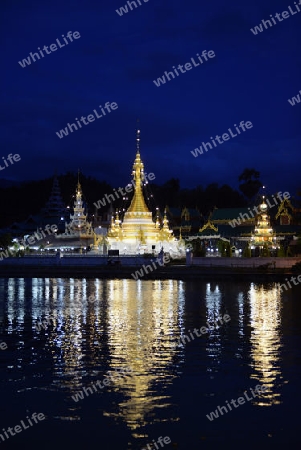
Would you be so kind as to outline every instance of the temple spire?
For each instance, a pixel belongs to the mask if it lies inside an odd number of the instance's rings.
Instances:
[[[74,215],[70,214],[70,223],[66,224],[66,233],[79,235],[80,236],[86,237],[92,234],[92,228],[91,223],[87,221],[87,215],[85,214],[85,210],[83,202],[83,195],[81,185],[79,179],[79,170],[78,172],[78,181],[76,189],[74,204],[73,209],[73,214]]]
[[[139,123],[139,119],[137,119],[137,123],[136,138],[136,152],[137,154],[140,153],[140,134]]]
[[[77,193],[81,193],[80,194],[82,193],[81,189],[81,185],[79,179],[80,171],[78,168],[78,176],[77,189]]]
[[[135,190],[133,198],[130,206],[127,212],[149,212],[145,202],[143,193],[142,188],[142,184],[145,180],[144,171],[144,165],[141,159],[140,152],[140,131],[141,130],[137,129],[136,145],[137,151],[135,160],[133,166],[132,174],[135,185]]]
[[[44,208],[42,209],[42,213],[44,217],[54,217],[60,220],[61,216],[65,216],[66,212],[66,209],[62,199],[61,193],[58,180],[56,173],[54,176],[52,189],[51,192],[49,199],[46,204]]]

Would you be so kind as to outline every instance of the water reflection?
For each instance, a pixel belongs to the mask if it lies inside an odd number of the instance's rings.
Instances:
[[[146,424],[146,416],[151,414],[157,406],[167,406],[169,400],[162,392],[162,385],[166,387],[171,384],[174,377],[173,373],[167,370],[172,363],[175,350],[171,349],[172,344],[179,336],[183,330],[184,292],[183,281],[154,281],[142,287],[142,281],[134,282],[126,280],[114,280],[109,282],[108,329],[108,343],[112,369],[121,365],[132,371],[132,376],[124,379],[118,386],[127,393],[128,399],[120,405],[121,413],[130,428],[135,429]]]
[[[222,361],[235,368],[232,355],[242,360],[251,361],[248,377],[268,387],[265,394],[253,402],[258,405],[272,405],[280,402],[281,364],[281,296],[277,285],[197,283],[188,283],[173,280],[153,281],[45,278],[21,279],[10,279],[5,281],[6,302],[1,316],[8,334],[16,333],[20,350],[30,338],[41,346],[33,347],[30,364],[37,368],[37,378],[43,379],[45,368],[41,362],[41,355],[48,354],[47,369],[51,374],[51,381],[38,388],[63,394],[65,409],[59,414],[60,419],[81,420],[82,405],[71,400],[71,396],[97,380],[102,380],[108,372],[122,367],[130,370],[131,374],[111,384],[104,395],[112,395],[104,407],[105,416],[121,418],[132,431],[133,436],[139,436],[139,428],[151,423],[168,420],[179,420],[171,405],[173,400],[167,392],[172,392],[175,378],[181,376],[183,365],[187,364],[193,374],[200,375],[199,367],[205,367],[204,372],[223,372]],[[173,344],[190,329],[214,323],[226,313],[230,315],[232,322],[176,349]],[[44,318],[53,320],[45,330],[37,331],[35,322]],[[25,370],[29,357],[21,351],[18,361],[18,369]],[[245,378],[242,383],[248,388]]]
[[[267,387],[264,395],[257,400],[257,404],[264,405],[280,404],[280,400],[279,383],[282,379],[280,353],[282,348],[281,339],[281,296],[279,291],[279,287],[275,284],[268,286],[257,285],[252,283],[249,290],[250,312],[251,336],[250,338],[251,346],[252,367],[254,371],[251,377]]]
[[[222,315],[221,307],[222,305],[222,295],[218,285],[214,283],[207,283],[206,288],[205,304],[206,306],[206,320],[210,326],[215,324]],[[207,343],[206,348],[207,353],[210,359],[208,366],[207,371],[210,372],[215,368],[215,370],[218,370],[218,366],[220,362],[221,353],[222,349],[221,344],[221,336],[220,329],[216,328],[209,333],[206,340]]]
[[[167,407],[171,400],[163,392],[173,381],[177,368],[172,366],[175,353],[184,354],[184,348],[179,349],[174,347],[174,343],[184,334],[184,322],[185,284],[181,281],[170,280],[145,282],[130,280],[98,280],[48,278],[44,279],[34,278],[27,281],[27,291],[25,295],[25,280],[9,279],[8,286],[7,317],[11,325],[17,319],[21,326],[29,325],[35,339],[44,341],[45,349],[51,357],[52,384],[46,388],[54,391],[63,390],[70,400],[73,394],[97,379],[103,379],[108,371],[113,371],[119,368],[126,368],[131,371],[131,375],[114,381],[109,388],[124,394],[125,400],[116,405],[111,404],[104,415],[121,417],[132,430],[147,424],[147,416],[155,416],[154,409]],[[81,405],[71,401],[71,405],[60,419],[71,419],[80,418]],[[40,324],[44,318],[47,322],[45,328],[38,331],[36,327],[37,320]],[[20,365],[26,363],[21,354]],[[25,299],[26,295],[28,300],[26,312]]]

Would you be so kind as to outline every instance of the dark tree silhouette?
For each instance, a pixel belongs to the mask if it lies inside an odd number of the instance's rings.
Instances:
[[[240,191],[244,194],[244,196],[248,198],[249,201],[255,197],[259,190],[262,186],[262,182],[259,180],[260,176],[260,172],[257,171],[253,168],[246,168],[239,177],[239,182],[242,182],[239,186]]]

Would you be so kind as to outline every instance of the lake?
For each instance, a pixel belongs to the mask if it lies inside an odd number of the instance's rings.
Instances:
[[[33,449],[90,448],[130,450],[135,449],[219,449],[225,444],[234,448],[282,448],[284,444],[292,444],[295,449],[301,442],[299,435],[301,362],[301,327],[300,284],[281,293],[278,283],[235,282],[229,281],[216,282],[211,278],[206,281],[155,280],[48,278],[16,278],[0,279],[0,351],[1,408],[0,441],[3,448],[19,448],[25,444]],[[43,413],[44,420],[32,419],[32,413]]]

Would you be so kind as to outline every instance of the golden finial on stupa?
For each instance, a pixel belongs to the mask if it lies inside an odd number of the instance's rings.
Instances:
[[[149,212],[145,202],[143,193],[142,188],[142,184],[145,178],[144,173],[144,165],[141,159],[140,152],[140,131],[138,128],[137,132],[136,145],[137,151],[135,159],[133,166],[132,174],[135,184],[135,189],[133,198],[130,206],[127,212],[129,213],[134,212]]]
[[[140,134],[139,123],[139,119],[137,119],[137,123],[136,138],[136,153],[140,153]]]
[[[81,185],[79,179],[80,171],[78,168],[78,176],[77,191],[77,195],[81,195],[82,193]]]
[[[170,240],[172,237],[172,230],[169,229],[169,226],[167,216],[167,211],[166,207],[164,211],[163,224],[162,228],[160,231],[161,239],[164,240]]]
[[[160,214],[158,206],[156,209],[156,220],[155,225],[158,230],[160,227]]]

